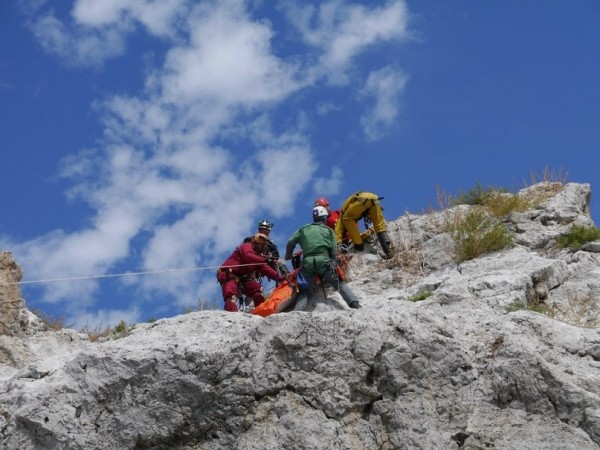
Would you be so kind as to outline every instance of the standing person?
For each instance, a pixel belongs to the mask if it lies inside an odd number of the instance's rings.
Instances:
[[[257,278],[262,275],[278,282],[284,281],[285,277],[267,264],[267,260],[261,255],[266,248],[269,240],[264,234],[256,233],[249,242],[244,242],[234,250],[232,254],[226,259],[217,272],[217,279],[222,288],[222,292],[224,300],[224,310],[237,313],[237,300],[243,293],[254,301],[255,308],[264,301],[261,284]]]
[[[268,242],[265,250],[263,254],[266,258],[269,265],[274,269],[278,271],[285,276],[289,275],[289,270],[284,261],[280,261],[280,254],[277,246],[274,242],[270,240],[270,233],[274,225],[273,223],[267,220],[261,220],[258,224],[257,232],[267,236]],[[251,242],[253,237],[251,236],[244,239],[244,242]]]
[[[345,283],[339,279],[336,269],[337,244],[333,230],[325,225],[329,213],[324,206],[315,206],[313,210],[313,223],[302,226],[293,234],[287,243],[285,259],[291,260],[295,246],[299,244],[303,253],[301,272],[307,282],[308,288],[299,295],[297,309],[303,309],[307,306],[312,306],[315,289],[315,279],[317,275],[321,277],[322,282],[328,282],[339,292],[350,308],[357,309],[361,307],[358,299]]]
[[[374,230],[377,235],[380,244],[387,258],[393,257],[393,250],[391,242],[387,233],[387,228],[380,201],[384,197],[379,197],[375,194],[370,192],[360,191],[347,198],[342,206],[340,217],[336,224],[335,229],[336,238],[341,242],[345,232],[347,232],[357,251],[364,251],[364,245],[363,240],[359,231],[358,222],[362,219],[366,217],[372,222]]]

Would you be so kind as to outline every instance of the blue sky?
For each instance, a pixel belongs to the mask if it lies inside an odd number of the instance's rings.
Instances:
[[[291,1],[85,0],[67,1],[21,0],[0,5],[0,106],[2,154],[0,248],[12,252],[25,271],[24,281],[191,268],[199,270],[21,285],[28,306],[61,316],[77,326],[96,326],[174,316],[201,299],[222,301],[212,268],[219,265],[263,217],[276,222],[272,237],[281,249],[295,228],[309,221],[312,201],[324,195],[336,206],[357,189],[381,194],[388,220],[436,206],[436,185],[451,194],[466,190],[478,183],[519,189],[546,168],[573,181],[599,186],[600,136],[600,4],[596,1],[469,0],[393,1]],[[598,224],[600,204],[593,194],[592,214]]]

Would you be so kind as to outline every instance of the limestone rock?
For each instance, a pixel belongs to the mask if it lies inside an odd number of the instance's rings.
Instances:
[[[27,333],[29,322],[29,314],[26,307],[25,302],[21,295],[20,289],[17,283],[22,279],[22,269],[14,260],[11,253],[7,252],[0,252],[0,336],[4,335],[11,336],[21,336]],[[3,363],[3,356],[0,352],[0,363]]]
[[[519,237],[515,246],[457,264],[452,242],[442,223],[458,210],[404,216],[388,225],[399,255],[388,261],[377,256],[377,242],[352,259],[349,286],[360,296],[363,309],[350,311],[337,294],[328,290],[313,312],[290,312],[264,317],[207,310],[136,326],[125,338],[90,343],[86,335],[69,330],[0,337],[0,347],[11,351],[0,367],[0,444],[2,448],[135,449],[447,449],[600,449],[600,332],[598,327],[600,290],[600,255],[587,249],[575,252],[555,248],[555,238],[575,224],[589,224],[590,185],[569,184],[564,187],[543,183],[522,191],[519,195],[541,195],[544,200],[531,209],[502,219]],[[424,300],[415,301],[418,293],[429,293]],[[543,306],[541,314],[527,305]]]

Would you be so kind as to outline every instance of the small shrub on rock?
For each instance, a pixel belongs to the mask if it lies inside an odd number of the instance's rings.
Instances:
[[[571,227],[569,232],[558,237],[557,243],[560,248],[569,248],[574,251],[580,250],[585,243],[600,239],[600,228],[580,226],[575,225]]]
[[[484,205],[489,198],[502,192],[506,192],[505,188],[500,188],[489,186],[484,187],[480,182],[477,182],[475,186],[468,190],[467,192],[458,194],[456,197],[452,198],[450,202],[452,206],[463,205]]]
[[[416,303],[417,302],[422,301],[433,295],[432,291],[427,290],[422,292],[421,292],[409,297],[408,301],[409,300]]]
[[[506,312],[510,313],[521,310],[531,311],[551,317],[555,317],[555,310],[551,307],[539,301],[528,301],[527,303],[523,304],[519,299],[515,299],[512,303],[505,307]]]
[[[108,339],[112,333],[112,327],[108,326],[104,328],[100,322],[94,329],[90,325],[86,325],[81,328],[80,332],[87,334],[90,342],[99,342],[104,341]]]
[[[512,244],[512,235],[505,225],[492,219],[480,210],[471,210],[463,217],[459,217],[453,223],[449,224],[447,228],[454,240],[457,262],[473,259],[485,253],[501,250]]]
[[[483,205],[490,214],[495,217],[504,217],[514,212],[520,212],[525,211],[533,206],[533,203],[527,198],[513,194],[500,193],[498,192],[490,195],[483,201]]]
[[[493,217],[503,217],[513,212],[522,212],[532,208],[536,207],[549,198],[557,194],[564,186],[564,182],[554,182],[546,181],[543,185],[532,191],[526,196],[511,193],[505,187],[484,186],[479,182],[473,187],[465,193],[461,193],[454,197],[444,194],[447,203],[451,206],[465,205],[478,206],[483,206]],[[544,180],[551,177],[550,172],[547,170],[543,172]]]
[[[112,337],[113,339],[117,339],[122,338],[128,335],[130,331],[135,327],[133,326],[128,326],[126,322],[122,319],[114,328],[112,331]]]

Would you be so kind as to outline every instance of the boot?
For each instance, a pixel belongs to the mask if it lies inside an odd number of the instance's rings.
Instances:
[[[296,304],[294,311],[306,311],[308,304],[308,295],[305,293],[300,293],[297,299]]]
[[[225,311],[232,312],[238,312],[237,303],[237,297],[235,296],[231,296],[231,297],[225,300]]]
[[[386,231],[381,232],[377,233],[377,236],[383,251],[388,259],[392,257],[393,255],[393,250],[391,242],[388,235]]]

